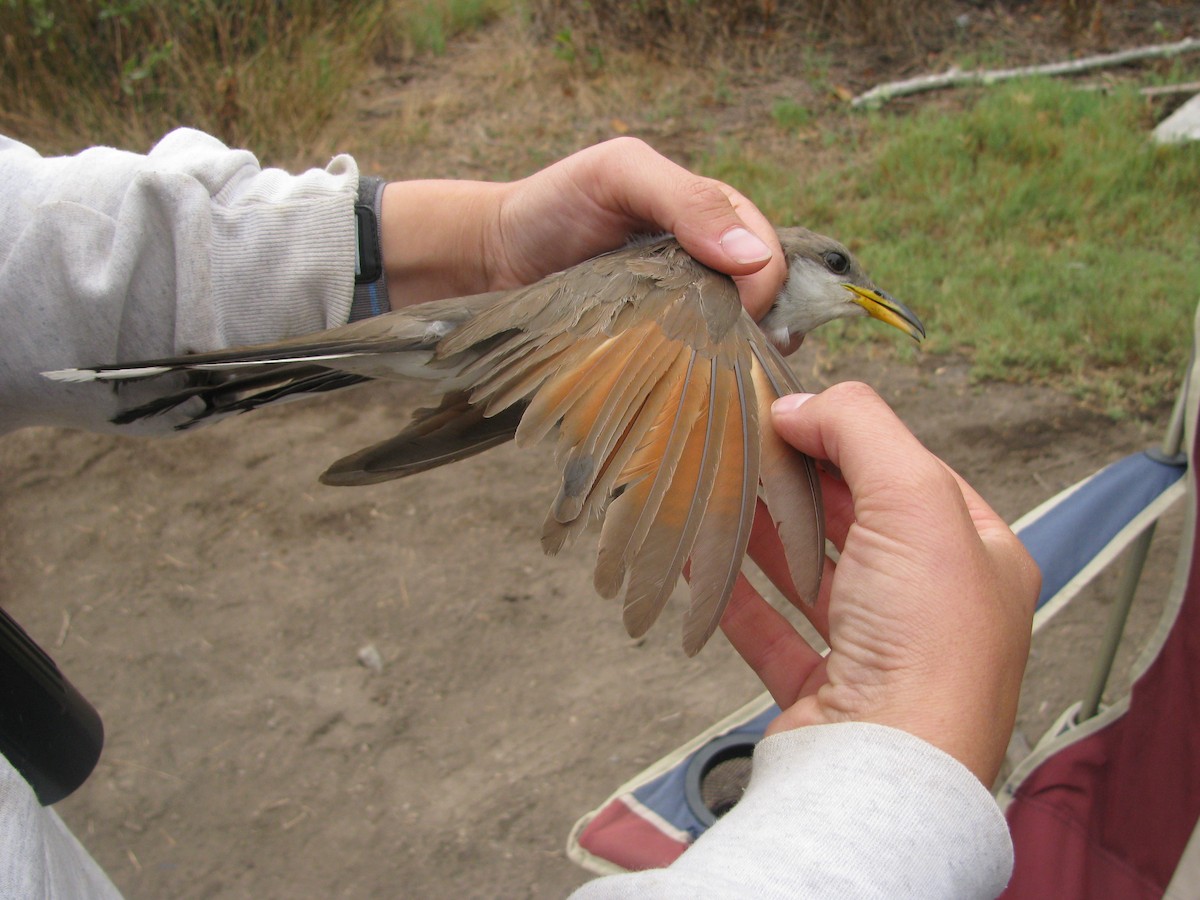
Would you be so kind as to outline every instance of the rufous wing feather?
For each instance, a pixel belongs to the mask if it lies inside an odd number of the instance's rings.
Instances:
[[[692,426],[678,464],[670,475],[669,483],[644,539],[632,561],[630,578],[623,606],[623,619],[629,636],[640,637],[654,624],[679,579],[684,564],[691,553],[706,512],[721,461],[722,439],[729,402],[728,372],[719,368],[713,359],[705,366],[697,365],[693,368],[698,395],[704,392],[704,407]]]
[[[683,648],[689,656],[696,655],[716,629],[730,597],[747,548],[757,497],[760,441],[758,407],[748,359],[737,359],[731,372],[726,368],[727,383],[722,386],[730,407],[719,434],[719,466],[693,550],[690,575],[691,602],[684,621]]]
[[[638,450],[650,429],[661,415],[668,398],[678,398],[678,389],[686,373],[690,357],[682,352],[668,352],[662,354],[667,368],[655,381],[648,374],[645,397],[632,411],[631,419],[607,456],[576,518],[568,523],[559,522],[552,508],[543,525],[542,542],[544,550],[549,553],[555,553],[578,535],[594,515],[602,514],[607,508],[618,481],[634,453]],[[619,589],[619,584],[612,591],[613,597]]]
[[[564,525],[576,518],[590,495],[614,444],[625,432],[655,382],[663,376],[671,361],[670,356],[662,352],[667,340],[653,323],[644,323],[643,327],[624,333],[619,341],[614,341],[603,365],[620,369],[616,379],[600,375],[586,394],[565,413],[560,423],[556,458],[563,472],[562,485],[552,513]]]
[[[580,340],[576,346],[564,354],[564,358],[533,396],[517,434],[517,441],[520,446],[531,446],[546,436],[558,425],[567,409],[589,389],[593,368],[603,361],[606,347],[611,338],[597,336]]]
[[[684,374],[671,388],[671,393],[616,480],[614,488],[621,493],[608,507],[600,535],[594,579],[595,588],[603,597],[615,597],[620,591],[629,562],[635,556],[652,524],[681,457],[688,437],[707,400],[707,385],[698,386],[696,374],[697,362],[694,352],[681,347],[680,352],[687,360]]]

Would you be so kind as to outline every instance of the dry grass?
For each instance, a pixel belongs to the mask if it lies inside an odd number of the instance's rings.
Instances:
[[[754,51],[785,37],[834,36],[849,43],[891,45],[901,42],[914,47],[922,31],[944,27],[950,0],[643,0],[634,4],[617,0],[594,0],[584,4],[569,0],[530,0],[531,18],[537,34],[578,52],[600,55],[612,49],[653,51],[662,57],[674,59],[719,48],[723,50]]]
[[[611,50],[599,72],[586,59],[565,57],[556,46],[538,41],[518,18],[510,17],[494,23],[487,31],[450,48],[444,57],[416,59],[405,66],[402,83],[390,71],[381,71],[362,96],[360,126],[341,135],[337,147],[352,152],[371,169],[400,177],[455,177],[506,179],[522,176],[580,148],[623,134],[635,134],[682,162],[691,162],[736,131],[750,115],[770,123],[770,102],[745,104],[746,92],[733,65],[716,57],[706,68],[682,67],[632,51]]]
[[[1186,0],[1163,0],[1151,7],[1136,0],[1042,0],[1038,2],[963,3],[956,0],[638,0],[634,3],[623,0],[524,0],[533,33],[540,42],[553,43],[562,57],[582,59],[597,67],[615,50],[650,54],[677,65],[705,65],[714,51],[744,67],[776,63],[789,47],[835,46],[884,60],[926,61],[925,56],[958,44],[974,20],[1024,19],[1042,23],[1073,45],[1105,45],[1111,28],[1119,33],[1130,19],[1152,19],[1164,10],[1172,20],[1186,5]]]
[[[486,24],[511,37],[509,48],[495,46],[495,52],[534,58],[559,79],[544,86],[548,104],[585,105],[614,120],[613,134],[638,120],[650,126],[679,117],[670,106],[698,105],[701,118],[723,103],[724,83],[764,69],[790,72],[826,92],[840,87],[824,83],[821,56],[835,53],[861,67],[885,67],[955,45],[955,13],[975,8],[952,0],[624,0],[304,0],[285,4],[269,0],[10,0],[0,3],[0,129],[50,152],[64,152],[97,142],[143,149],[168,129],[183,124],[202,128],[234,144],[253,147],[267,160],[284,163],[311,158],[313,149],[353,138],[355,109],[350,95],[365,82],[374,59],[386,59],[390,67],[438,60],[461,35],[477,41]],[[1128,0],[1044,0],[1035,15],[1086,35],[1137,5]],[[421,114],[407,123],[402,139],[410,144],[435,131]],[[662,64],[670,67],[663,98],[637,84],[663,75]],[[672,86],[684,81],[696,95],[672,101]],[[1023,4],[1012,15],[1031,15]],[[454,102],[436,104],[435,114]]]
[[[182,123],[199,127],[236,144],[254,146],[267,156],[290,156],[340,112],[347,91],[360,79],[377,33],[383,4],[348,1],[279,4],[273,0],[197,0],[190,2],[115,3],[92,0],[39,0],[0,4],[0,28],[5,52],[0,67],[0,128],[50,151],[66,151],[95,142],[143,148],[168,129]]]

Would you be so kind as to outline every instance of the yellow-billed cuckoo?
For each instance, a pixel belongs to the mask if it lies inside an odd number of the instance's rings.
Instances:
[[[866,314],[920,339],[925,329],[910,309],[877,289],[842,244],[803,228],[778,231],[788,266],[788,280],[758,327],[743,309],[733,280],[694,261],[672,237],[652,238],[600,256],[523,288],[421,304],[327,331],[267,345],[168,359],[45,373],[62,381],[119,381],[188,370],[203,382],[117,416],[126,423],[199,398],[204,403],[181,428],[207,417],[248,410],[288,396],[334,389],[371,379],[415,378],[433,381],[443,395],[437,408],[418,410],[404,432],[334,463],[321,478],[328,485],[362,485],[398,478],[472,455],[514,437],[526,446],[557,430],[556,457],[562,480],[541,534],[544,550],[556,553],[592,519],[603,519],[594,580],[600,595],[613,598],[628,580],[622,617],[630,636],[641,636],[657,618],[690,556],[691,603],[684,622],[683,650],[693,656],[716,629],[745,555],[759,490],[781,537],[793,582],[802,597],[815,602],[823,568],[825,530],[814,462],[785,445],[769,424],[769,406],[776,397],[802,389],[775,346],[788,347],[828,320]]]

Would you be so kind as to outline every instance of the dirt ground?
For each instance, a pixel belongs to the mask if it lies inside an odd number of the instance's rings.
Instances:
[[[60,806],[63,816],[128,896],[555,897],[586,879],[562,851],[571,823],[629,776],[759,692],[758,684],[720,635],[692,661],[678,648],[678,604],[642,642],[625,638],[616,608],[591,594],[589,540],[556,560],[542,557],[536,536],[554,487],[547,480],[548,447],[531,453],[505,447],[452,467],[381,487],[335,490],[314,482],[328,461],[388,433],[420,398],[401,387],[370,387],[347,395],[265,412],[175,439],[155,441],[36,429],[0,440],[0,558],[5,604],[100,710],[108,727],[105,752],[90,782]],[[963,473],[1009,519],[1099,466],[1154,440],[1154,426],[1135,422],[1115,424],[1049,389],[969,385],[962,363],[925,357],[903,364],[881,353],[840,354],[834,362],[811,340],[795,363],[810,388],[854,377],[876,385],[929,446]],[[1112,587],[1109,579],[1065,613],[1036,641],[1018,728],[1031,742],[1083,689]],[[1152,630],[1172,557],[1170,533],[1158,540],[1119,674]],[[383,659],[378,672],[359,661],[368,645]]]
[[[315,480],[328,462],[395,431],[425,397],[404,386],[374,386],[156,442],[36,428],[0,439],[0,599],[101,711],[108,731],[104,755],[88,784],[59,806],[62,815],[128,897],[558,897],[590,877],[567,860],[563,846],[571,824],[629,776],[760,692],[755,679],[720,635],[691,661],[679,649],[679,604],[640,642],[625,637],[616,607],[593,596],[590,573],[593,537],[558,558],[543,558],[536,537],[555,488],[548,472],[549,449],[523,453],[510,446],[410,480],[371,488],[323,488]],[[920,355],[908,362],[879,345],[833,353],[812,339],[792,362],[810,389],[853,378],[874,384],[926,443],[972,482],[1009,520],[1108,461],[1157,441],[1166,416],[1113,422],[1049,387],[971,384],[965,360]],[[1083,690],[1115,578],[1107,575],[1035,640],[1017,728],[1029,743]],[[1173,561],[1176,513],[1161,533],[1117,669],[1119,683],[1153,628]],[[489,124],[443,165],[470,175],[487,153]],[[579,145],[611,133],[613,121],[603,109],[572,138]],[[405,158],[418,171],[440,153],[436,140]],[[377,86],[368,93],[374,117],[405,114],[382,100]],[[457,63],[467,72],[484,71],[477,47]],[[686,142],[659,119],[664,143]]]

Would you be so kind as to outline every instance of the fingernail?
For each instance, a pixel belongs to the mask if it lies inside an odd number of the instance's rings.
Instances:
[[[814,394],[808,393],[795,393],[797,394],[786,395],[775,400],[772,405],[771,410],[773,416],[783,416],[795,411],[814,396]]]
[[[720,244],[727,254],[736,262],[740,264],[747,264],[764,261],[770,258],[772,253],[769,247],[759,238],[744,227],[733,227],[720,238]]]

